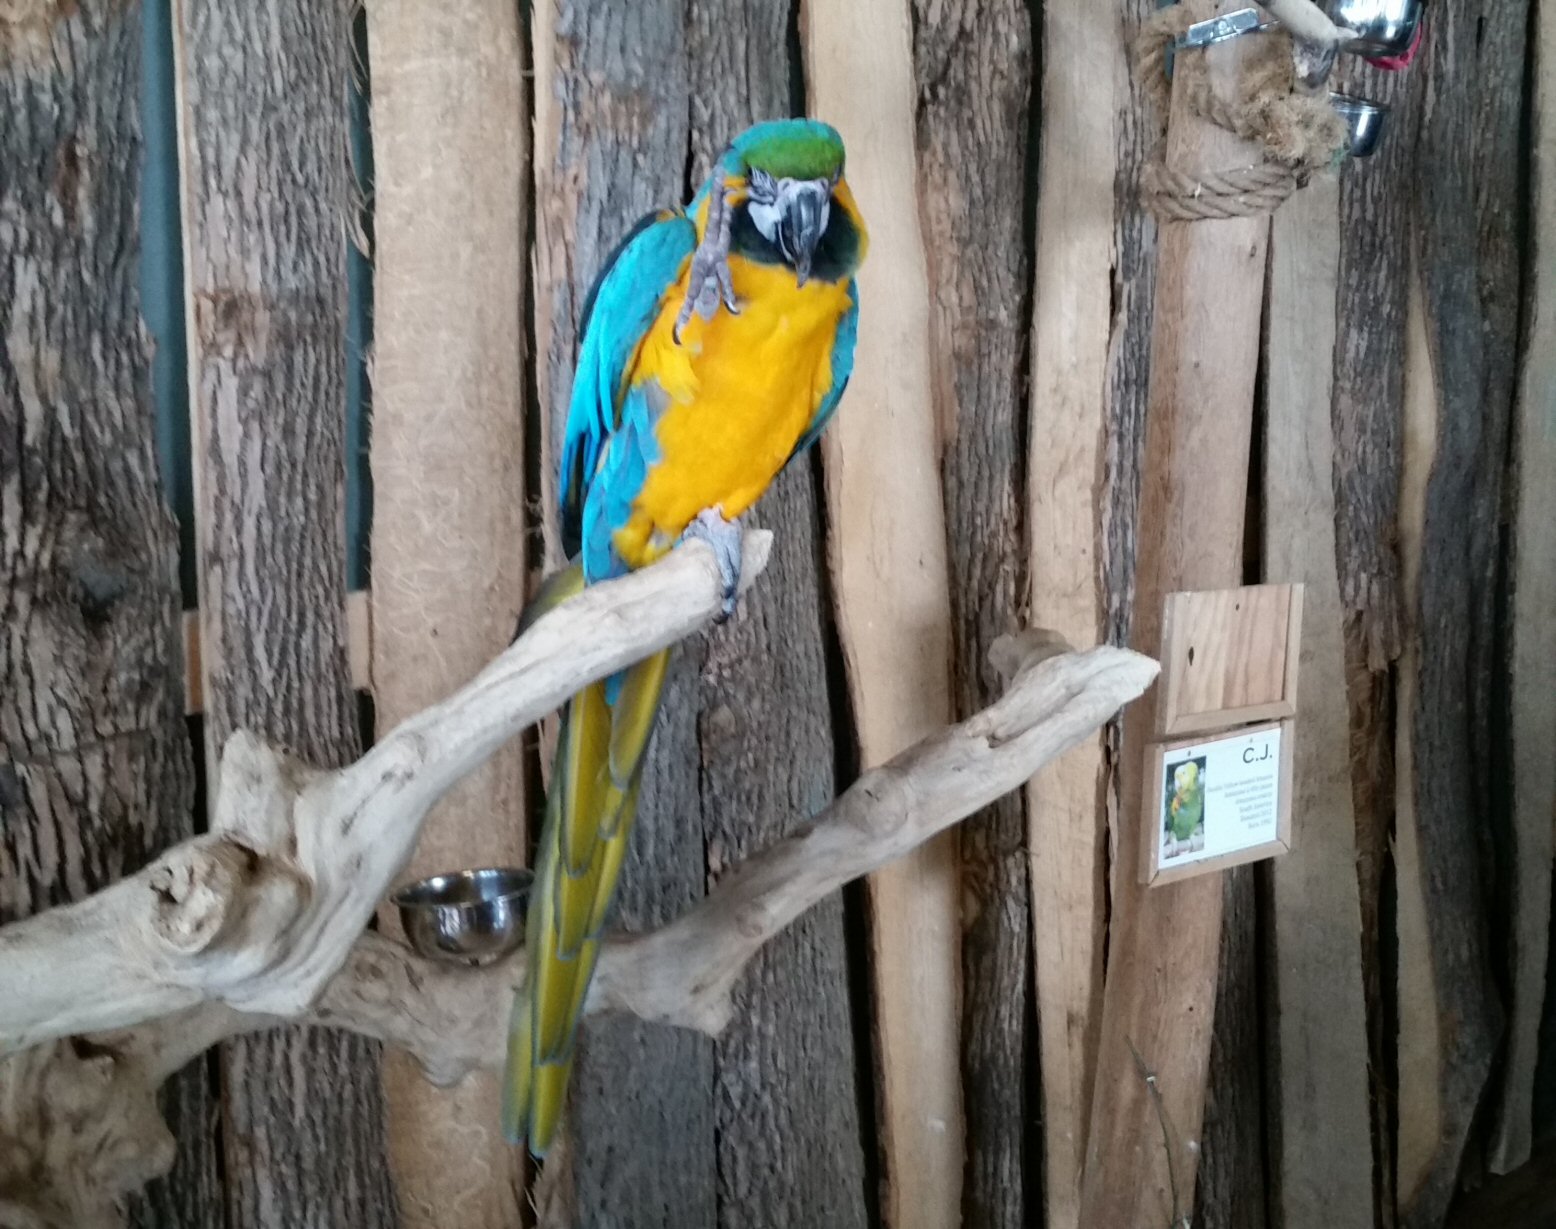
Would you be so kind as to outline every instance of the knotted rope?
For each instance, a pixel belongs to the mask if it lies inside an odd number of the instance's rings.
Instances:
[[[1215,93],[1201,49],[1186,50],[1174,58],[1174,74],[1182,77],[1190,110],[1215,124],[1262,146],[1265,159],[1257,165],[1214,172],[1179,172],[1165,165],[1166,120],[1171,88],[1166,71],[1167,52],[1190,25],[1215,15],[1215,0],[1181,0],[1147,18],[1136,37],[1133,50],[1136,74],[1162,121],[1162,141],[1143,174],[1141,186],[1150,209],[1161,220],[1193,220],[1253,216],[1274,212],[1318,168],[1329,165],[1346,146],[1347,128],[1324,94],[1301,91],[1292,59],[1291,35],[1281,30],[1251,36],[1257,41],[1244,61],[1235,98],[1226,99]]]

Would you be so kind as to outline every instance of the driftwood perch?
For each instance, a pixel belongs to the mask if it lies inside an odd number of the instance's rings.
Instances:
[[[558,707],[579,688],[683,637],[711,620],[720,603],[718,573],[707,547],[695,545],[642,572],[592,589],[545,617],[458,693],[400,725],[353,765],[328,773],[309,768],[241,731],[228,742],[221,762],[214,830],[168,850],[142,871],[81,902],[0,929],[0,1226],[114,1225],[114,1200],[170,1166],[173,1143],[155,1110],[155,1090],[167,1076],[223,1038],[289,1021],[329,1025],[381,1039],[413,1053],[435,1083],[452,1083],[474,1068],[501,1067],[508,1006],[523,974],[523,957],[475,971],[435,964],[364,927],[413,851],[427,809],[510,738]],[[1076,653],[1037,632],[996,644],[996,663],[1009,682],[1005,696],[967,721],[931,736],[861,778],[803,829],[736,867],[708,896],[663,930],[612,939],[604,953],[588,1005],[716,1034],[728,1019],[730,989],[757,949],[842,884],[890,862],[1010,790],[1096,729],[1151,684],[1157,665],[1139,654],[1107,647]],[[747,582],[765,565],[771,535],[752,530],[745,540]]]

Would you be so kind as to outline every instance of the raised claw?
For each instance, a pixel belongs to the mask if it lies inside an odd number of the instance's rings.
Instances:
[[[728,257],[731,240],[732,210],[729,197],[732,191],[721,181],[711,195],[705,232],[693,257],[686,295],[672,331],[674,342],[680,345],[682,332],[694,311],[705,320],[711,319],[721,303],[731,314],[739,314]]]

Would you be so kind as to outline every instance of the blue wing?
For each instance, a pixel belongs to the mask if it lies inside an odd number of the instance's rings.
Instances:
[[[563,547],[570,558],[582,551],[585,577],[592,581],[610,572],[609,533],[623,518],[654,457],[652,389],[626,390],[627,365],[696,247],[695,224],[680,210],[662,210],[643,217],[617,246],[586,298],[581,322],[582,340],[575,372],[561,460],[560,494]]]
[[[835,411],[846,388],[853,369],[858,327],[859,303],[857,281],[851,278],[848,287],[851,306],[841,319],[834,340],[831,358],[832,383],[822,399],[810,424],[790,455],[791,460],[809,448],[819,436]]]

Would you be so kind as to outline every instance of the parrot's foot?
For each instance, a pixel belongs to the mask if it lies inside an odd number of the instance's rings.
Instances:
[[[673,329],[673,340],[680,345],[682,331],[694,312],[709,321],[721,304],[733,314],[739,314],[729,263],[732,216],[728,193],[721,180],[711,194],[705,233],[694,254],[689,276],[687,292]]]
[[[723,623],[732,615],[736,607],[741,573],[743,533],[739,522],[727,520],[718,506],[702,511],[684,530],[681,541],[702,540],[713,549],[723,585],[723,604],[721,613],[714,622]]]

